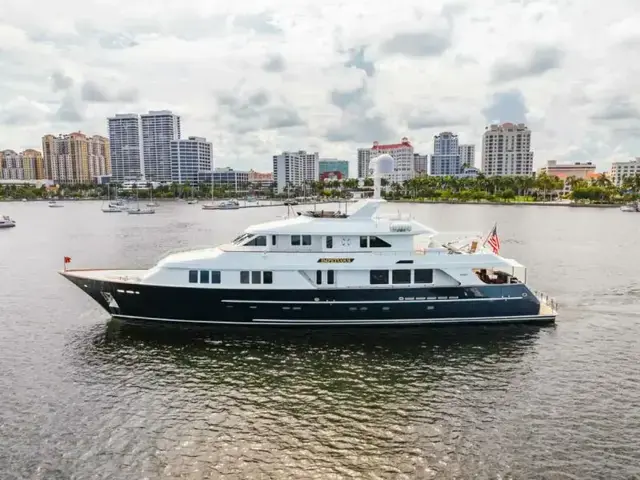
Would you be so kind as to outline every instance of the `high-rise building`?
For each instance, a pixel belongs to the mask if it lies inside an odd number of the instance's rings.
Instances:
[[[428,158],[429,160],[428,154],[422,155],[415,153],[414,156],[414,171],[416,175],[423,175],[427,174],[428,168]]]
[[[202,137],[196,137],[192,136],[187,139],[173,140],[170,144],[171,174],[170,181],[179,183],[183,183],[187,182],[193,185],[198,184],[198,172],[213,172],[212,144]]]
[[[414,150],[407,137],[403,137],[400,143],[394,144],[381,145],[378,141],[373,142],[369,155],[369,159],[366,163],[368,169],[370,159],[374,158],[382,154],[389,154],[394,160],[394,173],[382,175],[382,177],[393,183],[401,183],[414,177]],[[359,169],[360,167],[360,150],[359,152]],[[365,153],[362,158],[366,158]]]
[[[471,144],[459,144],[459,151],[461,168],[471,167],[475,167],[475,145]]]
[[[309,153],[301,149],[298,154],[302,163],[303,174],[303,182],[318,181],[319,177],[319,156],[318,152],[313,153]]]
[[[484,174],[492,176],[497,175],[503,176],[508,175],[531,175],[533,171],[533,159],[534,155],[531,149],[531,131],[523,124],[504,123],[500,125],[494,124],[487,127],[483,135],[482,146],[482,163],[481,168]]]
[[[613,183],[618,187],[622,186],[625,177],[629,176],[633,176],[640,173],[640,157],[638,157],[633,160],[622,162],[613,162],[610,172],[610,177]]]
[[[88,137],[80,132],[76,132],[69,134],[56,136],[52,135],[45,135],[42,140],[43,150],[44,173],[47,178],[62,184],[78,184],[94,182],[97,176],[108,174],[109,157],[108,153],[109,143],[106,138],[99,136]]]
[[[358,164],[357,177],[361,179],[367,178],[369,175],[369,167],[371,156],[371,148],[358,148],[357,152]]]
[[[345,179],[348,178],[349,172],[349,162],[345,160],[331,159],[321,159],[319,162],[319,175],[321,178],[323,174],[334,172],[340,172],[341,179]]]
[[[141,121],[139,115],[135,114],[117,114],[113,117],[108,118],[108,128],[112,174],[112,181],[121,183],[127,180],[143,180],[145,177],[145,171],[143,159]]]
[[[181,133],[180,117],[167,110],[161,110],[159,111],[150,111],[146,114],[141,114],[142,138],[142,144],[144,167],[144,173],[146,180],[157,182],[170,182],[172,177],[171,142],[180,139]]]
[[[300,152],[283,152],[279,155],[273,155],[273,174],[274,180],[277,184],[277,189],[278,193],[282,193],[287,186],[292,187],[302,185],[304,178],[304,171],[303,162],[299,153]]]
[[[458,140],[458,136],[450,132],[444,132],[434,136],[434,151],[431,157],[430,175],[440,176],[461,174],[461,165]]]

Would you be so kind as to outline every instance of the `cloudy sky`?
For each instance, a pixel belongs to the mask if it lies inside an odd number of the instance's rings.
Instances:
[[[640,17],[637,0],[610,0],[601,3],[572,0],[381,1],[355,2],[288,0],[217,2],[198,0],[137,1],[133,0],[0,0],[0,149],[39,148],[42,134],[78,131],[106,135],[106,117],[115,113],[170,109],[182,116],[183,135],[207,136],[217,151],[217,166],[271,170],[270,156],[276,151],[304,149],[354,162],[356,148],[408,136],[420,153],[431,153],[433,135],[445,129],[459,133],[461,142],[479,144],[486,124],[500,121],[527,122],[533,132],[536,167],[549,159],[597,162],[599,171],[608,168],[610,160],[640,155]]]

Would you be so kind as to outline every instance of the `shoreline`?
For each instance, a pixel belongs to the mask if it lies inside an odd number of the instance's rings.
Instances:
[[[425,200],[421,201],[409,200],[389,200],[388,203],[432,204],[470,205],[512,206],[534,206],[557,207],[590,208],[620,208],[623,204],[596,204],[584,203],[562,202],[521,202],[517,201],[509,202],[498,202],[482,201],[476,202],[470,201],[466,202],[456,201],[444,201],[440,200],[432,201]]]

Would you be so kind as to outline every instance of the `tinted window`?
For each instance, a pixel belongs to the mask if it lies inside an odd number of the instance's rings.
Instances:
[[[291,236],[291,245],[294,246],[299,246],[300,244],[300,236],[298,235],[295,235]]]
[[[393,270],[392,275],[392,284],[407,284],[411,283],[411,270]]]
[[[316,284],[320,285],[321,283],[322,285],[322,271],[320,270],[319,269],[316,273]]]
[[[189,282],[192,283],[197,283],[198,281],[198,271],[196,270],[190,270],[189,273]]]
[[[207,271],[203,270],[204,271],[200,271],[200,283],[209,283],[210,273],[211,272]]]
[[[240,274],[240,282],[243,284],[248,284],[250,283],[249,279],[250,280],[249,272],[247,271],[241,271]]]
[[[327,283],[330,284],[334,284],[334,271],[332,270],[328,270],[327,273]]]
[[[433,270],[429,269],[418,269],[414,271],[414,283],[433,283]]]
[[[370,247],[375,248],[386,247],[390,247],[391,245],[385,241],[377,237],[369,237],[369,241]]]
[[[250,241],[245,244],[245,246],[266,246],[267,244],[266,236],[259,236],[254,238]]]
[[[333,237],[331,236],[327,236],[326,239],[326,248],[333,248]]]
[[[400,260],[395,263],[399,264],[412,264],[415,262],[412,260]]]
[[[276,235],[272,235],[272,245],[276,245]]]
[[[263,283],[268,284],[272,284],[273,282],[273,275],[271,271],[267,271],[263,272]]]
[[[260,284],[261,282],[261,272],[259,271],[252,271],[251,274],[251,283],[256,284]]]
[[[370,270],[370,284],[389,284],[389,270]]]
[[[366,236],[361,236],[360,239],[360,247],[363,248],[367,248],[368,246],[368,237]]]
[[[311,236],[309,235],[303,235],[302,238],[302,245],[308,246],[311,245]]]
[[[213,283],[217,284],[221,283],[221,272],[219,271],[211,271],[211,283]]]

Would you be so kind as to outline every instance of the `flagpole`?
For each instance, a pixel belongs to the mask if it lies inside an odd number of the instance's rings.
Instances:
[[[492,231],[496,228],[497,228],[497,222],[498,221],[494,222],[494,226],[487,234],[482,244],[482,246],[483,248],[486,244],[490,236]]]

